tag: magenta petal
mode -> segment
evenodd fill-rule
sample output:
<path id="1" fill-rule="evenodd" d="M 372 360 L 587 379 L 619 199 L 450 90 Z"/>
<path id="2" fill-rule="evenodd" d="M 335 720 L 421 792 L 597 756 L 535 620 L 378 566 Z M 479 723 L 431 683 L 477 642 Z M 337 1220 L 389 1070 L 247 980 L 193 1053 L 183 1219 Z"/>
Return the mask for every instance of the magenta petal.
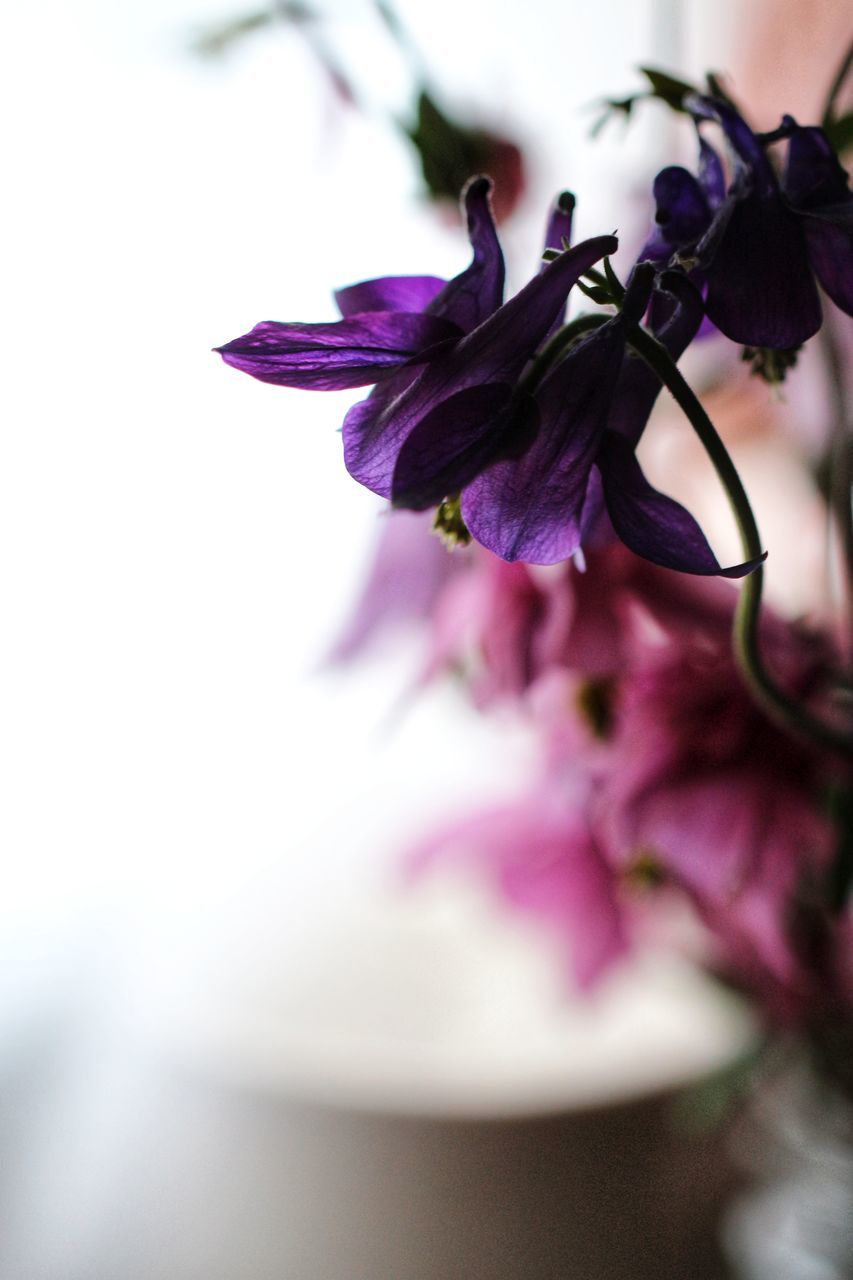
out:
<path id="1" fill-rule="evenodd" d="M 409 864 L 413 875 L 419 875 L 440 861 L 466 864 L 490 877 L 509 908 L 539 924 L 566 951 L 567 967 L 579 988 L 591 988 L 628 948 L 627 930 L 614 879 L 598 843 L 582 814 L 569 810 L 546 791 L 527 797 L 520 803 L 495 808 L 432 834 L 411 852 Z"/>
<path id="2" fill-rule="evenodd" d="M 310 324 L 262 322 L 249 333 L 217 349 L 226 363 L 262 381 L 291 387 L 321 390 L 335 390 L 367 385 L 390 375 L 424 351 L 458 337 L 458 330 L 446 321 L 424 314 L 374 312 L 331 323 Z"/>
<path id="3" fill-rule="evenodd" d="M 398 312 L 419 312 L 424 310 L 446 285 L 446 281 L 434 276 L 394 276 L 368 280 L 337 290 L 334 296 L 342 316 L 346 317 L 375 311 Z"/>
<path id="4" fill-rule="evenodd" d="M 581 545 L 584 507 L 591 469 L 605 424 L 624 349 L 623 327 L 608 324 L 573 351 L 536 390 L 540 426 L 532 443 L 520 456 L 500 458 L 469 485 L 463 496 L 463 517 L 476 540 L 505 560 L 551 565 L 568 559 Z"/>
<path id="5" fill-rule="evenodd" d="M 509 409 L 513 388 L 506 383 L 488 383 L 467 388 L 441 401 L 418 422 L 401 447 L 393 474 L 392 497 L 395 506 L 416 510 L 423 510 L 440 502 L 449 494 L 459 492 L 488 464 L 503 441 L 511 421 Z"/>
<path id="6" fill-rule="evenodd" d="M 616 534 L 636 554 L 662 567 L 700 575 L 720 575 L 726 577 L 741 577 L 754 570 L 763 558 L 727 568 L 721 568 L 697 522 L 679 503 L 655 490 L 646 479 L 629 443 L 621 436 L 606 431 L 599 457 L 607 509 Z"/>

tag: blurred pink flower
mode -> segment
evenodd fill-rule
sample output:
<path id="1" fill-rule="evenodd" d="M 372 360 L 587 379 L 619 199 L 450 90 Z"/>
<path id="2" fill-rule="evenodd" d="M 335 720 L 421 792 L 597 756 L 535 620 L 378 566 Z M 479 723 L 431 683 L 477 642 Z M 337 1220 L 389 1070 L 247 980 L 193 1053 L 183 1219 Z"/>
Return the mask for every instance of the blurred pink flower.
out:
<path id="1" fill-rule="evenodd" d="M 815 748 L 799 743 L 775 727 L 751 699 L 736 668 L 727 642 L 708 633 L 684 636 L 647 655 L 645 665 L 635 670 L 623 690 L 611 764 L 603 797 L 614 842 L 626 860 L 649 857 L 665 877 L 688 893 L 715 937 L 723 960 L 753 982 L 763 974 L 770 982 L 797 984 L 800 960 L 790 928 L 795 906 L 809 879 L 823 873 L 833 849 L 833 827 L 820 808 L 820 788 L 832 774 L 828 762 Z M 804 697 L 819 683 L 821 656 L 809 636 L 772 621 L 765 630 L 776 669 Z"/>
<path id="2" fill-rule="evenodd" d="M 584 991 L 593 986 L 628 947 L 627 925 L 617 892 L 618 886 L 610 871 L 601 846 L 580 805 L 567 804 L 565 795 L 554 789 L 541 788 L 519 801 L 460 821 L 430 835 L 413 850 L 408 866 L 415 875 L 445 859 L 472 866 L 492 881 L 509 907 L 541 924 L 565 951 L 567 968 L 575 983 Z"/>

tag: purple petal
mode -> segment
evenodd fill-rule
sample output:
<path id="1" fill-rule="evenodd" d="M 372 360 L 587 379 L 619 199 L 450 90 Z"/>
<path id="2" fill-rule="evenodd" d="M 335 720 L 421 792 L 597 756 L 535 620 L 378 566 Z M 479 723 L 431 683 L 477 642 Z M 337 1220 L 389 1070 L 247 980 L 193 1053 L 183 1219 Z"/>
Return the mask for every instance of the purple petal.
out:
<path id="1" fill-rule="evenodd" d="M 572 193 L 564 190 L 556 199 L 550 213 L 546 229 L 544 248 L 560 252 L 571 242 L 572 223 L 576 201 Z"/>
<path id="2" fill-rule="evenodd" d="M 656 221 L 659 225 L 661 238 L 674 248 L 681 248 L 695 244 L 708 228 L 711 218 L 708 202 L 699 181 L 685 169 L 679 166 L 671 166 L 659 172 L 654 181 L 653 192 L 656 204 Z"/>
<path id="3" fill-rule="evenodd" d="M 446 321 L 422 314 L 373 312 L 332 323 L 311 324 L 262 322 L 249 333 L 217 349 L 226 363 L 260 380 L 278 385 L 319 390 L 337 390 L 365 385 L 387 377 L 425 351 L 458 337 L 458 330 Z"/>
<path id="4" fill-rule="evenodd" d="M 489 383 L 468 387 L 439 402 L 417 424 L 402 444 L 393 474 L 392 499 L 396 506 L 417 510 L 423 510 L 440 502 L 447 494 L 459 492 L 486 466 L 504 441 L 507 432 L 518 420 L 524 409 L 509 411 L 513 387 L 504 383 Z"/>
<path id="5" fill-rule="evenodd" d="M 333 663 L 347 662 L 359 655 L 385 634 L 393 632 L 407 622 L 429 616 L 443 588 L 465 562 L 463 558 L 449 554 L 439 540 L 430 533 L 431 518 L 406 512 L 390 511 L 380 522 L 380 531 L 367 579 L 351 613 L 327 660 Z"/>
<path id="6" fill-rule="evenodd" d="M 391 491 L 395 459 L 405 439 L 436 406 L 463 390 L 485 383 L 514 383 L 559 314 L 570 289 L 584 271 L 606 253 L 614 252 L 618 242 L 610 235 L 585 242 L 557 258 L 516 295 L 446 353 L 426 366 L 415 379 L 407 378 L 404 384 L 395 383 L 395 395 L 375 395 L 351 410 L 343 424 L 345 465 L 356 480 L 386 497 Z M 422 467 L 418 466 L 418 493 L 425 479 Z"/>
<path id="7" fill-rule="evenodd" d="M 518 457 L 507 457 L 493 463 L 463 493 L 463 517 L 475 539 L 504 560 L 550 565 L 568 559 L 581 546 L 583 514 L 590 473 L 605 424 L 624 349 L 624 326 L 610 323 L 589 338 L 562 361 L 536 391 L 539 427 L 532 444 Z"/>
<path id="8" fill-rule="evenodd" d="M 695 574 L 740 577 L 752 571 L 761 561 L 757 560 L 723 569 L 719 564 L 696 521 L 679 503 L 655 490 L 645 478 L 632 448 L 622 437 L 606 432 L 599 458 L 608 512 L 618 537 L 636 554 L 662 567 Z"/>
<path id="9" fill-rule="evenodd" d="M 469 182 L 463 194 L 463 202 L 466 210 L 469 239 L 474 253 L 473 260 L 468 268 L 449 282 L 439 294 L 428 304 L 429 314 L 451 321 L 467 334 L 499 308 L 502 302 L 505 279 L 505 267 L 490 204 L 491 180 L 485 177 L 476 177 Z"/>
<path id="10" fill-rule="evenodd" d="M 565 191 L 557 197 L 550 213 L 546 229 L 544 249 L 560 252 L 570 244 L 574 211 L 576 202 L 572 193 Z M 566 315 L 565 304 L 554 321 L 546 337 L 550 336 L 565 323 Z M 543 260 L 539 270 L 544 270 L 546 264 Z"/>
<path id="11" fill-rule="evenodd" d="M 707 315 L 730 340 L 754 347 L 791 348 L 801 345 L 820 328 L 821 308 L 808 259 L 805 237 L 800 219 L 789 210 L 778 196 L 751 195 L 727 201 L 716 218 L 727 220 L 708 269 Z M 705 241 L 717 239 L 713 223 Z M 707 244 L 699 244 L 697 253 L 702 256 Z"/>
<path id="12" fill-rule="evenodd" d="M 699 141 L 699 152 L 698 175 L 699 181 L 711 210 L 719 208 L 725 198 L 726 192 L 726 182 L 724 169 L 720 158 L 717 152 L 705 139 L 700 136 Z"/>
<path id="13" fill-rule="evenodd" d="M 651 330 L 676 362 L 699 330 L 704 314 L 704 308 L 700 294 L 681 272 L 671 271 L 662 274 L 658 280 L 659 287 L 652 296 L 649 314 Z M 661 388 L 659 379 L 643 360 L 631 354 L 623 362 L 608 422 L 608 429 L 625 437 L 634 447 L 639 441 Z"/>
<path id="14" fill-rule="evenodd" d="M 799 127 L 787 116 L 784 123 L 790 123 L 792 130 L 790 138 L 783 186 L 787 197 L 800 211 L 818 213 L 822 206 L 842 205 L 853 201 L 853 194 L 849 190 L 848 178 L 823 130 L 817 127 Z"/>
<path id="15" fill-rule="evenodd" d="M 838 307 L 848 315 L 853 315 L 853 231 L 833 224 L 825 219 L 806 215 L 803 222 L 810 263 L 817 278 L 826 293 Z"/>
<path id="16" fill-rule="evenodd" d="M 376 311 L 416 313 L 425 310 L 428 305 L 446 286 L 446 281 L 432 276 L 394 276 L 368 280 L 337 290 L 334 296 L 342 316 L 347 317 Z"/>
<path id="17" fill-rule="evenodd" d="M 778 188 L 772 167 L 761 142 L 734 107 L 720 99 L 697 95 L 689 95 L 685 100 L 685 105 L 697 118 L 712 120 L 720 124 L 739 169 L 749 171 L 753 188 L 762 195 L 769 195 L 777 192 Z"/>

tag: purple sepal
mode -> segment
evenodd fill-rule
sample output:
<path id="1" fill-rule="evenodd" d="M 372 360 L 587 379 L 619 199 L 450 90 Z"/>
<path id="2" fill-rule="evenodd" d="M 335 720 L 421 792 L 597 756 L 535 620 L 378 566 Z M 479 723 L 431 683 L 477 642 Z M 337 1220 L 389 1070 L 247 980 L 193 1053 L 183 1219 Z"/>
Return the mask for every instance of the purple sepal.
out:
<path id="1" fill-rule="evenodd" d="M 494 456 L 507 434 L 524 416 L 522 406 L 509 407 L 514 388 L 507 383 L 486 383 L 468 387 L 439 402 L 417 423 L 400 448 L 393 474 L 391 496 L 395 506 L 415 510 L 423 510 L 440 502 L 449 494 L 458 492 L 471 482 Z"/>
<path id="2" fill-rule="evenodd" d="M 446 284 L 444 288 L 428 305 L 429 313 L 452 322 L 467 334 L 501 306 L 505 281 L 505 266 L 492 212 L 490 198 L 492 184 L 489 178 L 481 176 L 470 179 L 463 193 L 462 200 L 466 213 L 468 234 L 474 257 L 468 268 Z"/>
<path id="3" fill-rule="evenodd" d="M 434 348 L 458 338 L 459 330 L 447 321 L 424 314 L 373 312 L 332 323 L 287 324 L 263 321 L 249 333 L 217 349 L 226 363 L 262 381 L 290 387 L 320 390 L 336 390 L 368 385 L 390 376 L 405 364 Z"/>
<path id="4" fill-rule="evenodd" d="M 398 395 L 385 395 L 386 388 L 349 412 L 343 426 L 345 465 L 354 479 L 386 497 L 391 491 L 396 455 L 416 426 L 444 401 L 466 389 L 483 384 L 505 383 L 513 385 L 562 309 L 566 295 L 579 276 L 605 254 L 614 252 L 618 243 L 614 236 L 603 236 L 585 242 L 556 259 L 518 293 L 437 360 L 425 366 L 416 379 L 408 379 Z M 412 499 L 420 504 L 423 494 L 435 487 L 428 485 L 423 456 L 416 463 L 417 482 L 412 490 Z M 402 487 L 409 491 L 402 472 L 393 489 L 394 500 L 407 506 Z M 448 462 L 441 444 L 440 469 Z M 421 433 L 416 446 L 420 452 L 426 444 Z M 473 410 L 474 400 L 467 402 L 466 414 Z"/>
<path id="5" fill-rule="evenodd" d="M 787 208 L 780 197 L 751 194 L 739 199 L 731 195 L 714 221 L 726 219 L 724 233 L 717 239 L 714 225 L 696 251 L 700 257 L 708 250 L 710 239 L 715 239 L 712 267 L 708 274 L 706 312 L 714 324 L 731 340 L 753 347 L 792 348 L 801 345 L 821 327 L 821 306 L 810 268 L 802 222 Z"/>
<path id="6" fill-rule="evenodd" d="M 834 225 L 822 218 L 806 216 L 802 219 L 810 261 L 816 277 L 831 300 L 848 315 L 853 315 L 853 235 L 849 229 Z"/>
<path id="7" fill-rule="evenodd" d="M 635 553 L 661 567 L 699 575 L 716 575 L 737 578 L 752 572 L 765 557 L 727 568 L 721 567 L 696 521 L 679 503 L 655 490 L 648 482 L 630 445 L 624 438 L 607 431 L 602 442 L 599 458 L 607 509 L 616 534 Z"/>
<path id="8" fill-rule="evenodd" d="M 334 297 L 342 316 L 347 317 L 376 311 L 395 312 L 422 312 L 446 286 L 446 281 L 434 276 L 392 276 L 363 281 L 335 291 Z"/>
<path id="9" fill-rule="evenodd" d="M 607 416 L 624 349 L 624 326 L 613 322 L 592 335 L 561 362 L 536 391 L 538 429 L 530 446 L 518 456 L 504 457 L 492 464 L 463 492 L 462 516 L 476 540 L 505 560 L 549 565 L 568 559 L 581 546 L 584 508 L 590 473 Z"/>

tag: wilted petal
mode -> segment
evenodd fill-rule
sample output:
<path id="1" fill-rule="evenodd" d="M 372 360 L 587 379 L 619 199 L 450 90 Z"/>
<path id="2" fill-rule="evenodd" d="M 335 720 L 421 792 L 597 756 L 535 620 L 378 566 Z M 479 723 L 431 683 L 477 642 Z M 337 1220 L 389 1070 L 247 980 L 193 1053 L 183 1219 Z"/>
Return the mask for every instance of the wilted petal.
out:
<path id="1" fill-rule="evenodd" d="M 757 560 L 723 569 L 719 564 L 697 522 L 679 503 L 655 490 L 646 479 L 631 447 L 623 437 L 607 432 L 599 457 L 608 512 L 617 535 L 635 553 L 663 567 L 689 573 L 741 577 L 752 571 L 761 560 Z"/>
<path id="2" fill-rule="evenodd" d="M 458 337 L 458 330 L 446 321 L 423 314 L 374 312 L 331 323 L 310 324 L 263 322 L 247 334 L 217 349 L 226 363 L 262 381 L 291 387 L 324 390 L 344 389 L 373 383 L 391 375 L 398 369 L 424 352 Z"/>
<path id="3" fill-rule="evenodd" d="M 707 315 L 728 338 L 743 345 L 784 349 L 800 346 L 820 328 L 821 307 L 810 267 L 801 220 L 786 207 L 780 196 L 751 195 L 727 201 L 717 218 L 727 218 L 724 233 L 718 238 L 714 224 L 696 252 L 702 256 L 716 240 L 708 276 Z"/>
<path id="4" fill-rule="evenodd" d="M 422 312 L 446 286 L 446 281 L 434 276 L 393 276 L 368 280 L 337 290 L 334 295 L 341 314 L 345 317 L 377 311 L 396 312 Z"/>
<path id="5" fill-rule="evenodd" d="M 624 349 L 624 327 L 611 323 L 591 336 L 560 363 L 536 391 L 539 425 L 532 443 L 518 456 L 504 457 L 491 465 L 466 489 L 463 498 L 463 517 L 476 540 L 505 560 L 549 565 L 568 559 L 581 545 L 583 512 L 590 473 L 607 416 Z"/>
<path id="6" fill-rule="evenodd" d="M 421 511 L 440 502 L 449 494 L 458 492 L 472 480 L 494 456 L 519 409 L 509 410 L 513 387 L 505 383 L 487 383 L 467 388 L 441 401 L 420 420 L 402 444 L 393 474 L 392 499 L 395 505 Z"/>

